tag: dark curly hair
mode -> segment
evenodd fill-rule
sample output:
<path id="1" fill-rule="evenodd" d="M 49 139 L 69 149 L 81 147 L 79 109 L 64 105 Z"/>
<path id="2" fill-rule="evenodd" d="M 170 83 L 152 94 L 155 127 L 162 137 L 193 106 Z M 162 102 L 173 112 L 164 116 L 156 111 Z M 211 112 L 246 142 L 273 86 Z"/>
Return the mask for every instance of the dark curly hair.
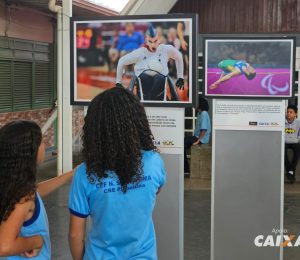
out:
<path id="1" fill-rule="evenodd" d="M 42 137 L 41 129 L 35 122 L 31 121 L 19 120 L 21 121 L 14 121 L 7 124 L 0 129 L 0 207 L 0 222 L 6 220 L 14 209 L 16 204 L 24 197 L 33 195 L 36 189 L 36 170 L 38 149 L 41 143 Z"/>
<path id="2" fill-rule="evenodd" d="M 83 158 L 87 166 L 87 175 L 92 184 L 97 179 L 108 177 L 106 171 L 110 170 L 115 171 L 119 179 L 123 192 L 126 192 L 128 183 L 139 182 L 143 176 L 141 161 L 141 150 L 157 150 L 153 143 L 153 136 L 150 129 L 144 108 L 137 98 L 127 90 L 121 87 L 116 87 L 107 90 L 95 97 L 89 105 L 83 129 Z"/>

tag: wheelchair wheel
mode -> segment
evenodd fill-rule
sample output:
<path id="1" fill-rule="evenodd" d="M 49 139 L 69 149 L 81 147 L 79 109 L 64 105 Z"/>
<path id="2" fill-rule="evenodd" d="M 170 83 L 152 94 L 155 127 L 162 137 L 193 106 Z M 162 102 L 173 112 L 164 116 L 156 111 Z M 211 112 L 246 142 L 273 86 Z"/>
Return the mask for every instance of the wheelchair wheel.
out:
<path id="1" fill-rule="evenodd" d="M 137 81 L 137 77 L 134 75 L 131 80 L 128 87 L 126 88 L 131 92 L 135 91 L 134 90 L 134 87 Z"/>
<path id="2" fill-rule="evenodd" d="M 176 88 L 172 82 L 172 81 L 168 75 L 167 78 L 170 91 L 171 96 L 171 100 L 168 101 L 178 101 L 180 100 L 176 90 Z"/>
<path id="3" fill-rule="evenodd" d="M 136 95 L 139 99 L 140 101 L 141 99 L 141 94 L 140 87 L 141 89 L 139 82 L 137 78 L 136 79 L 135 89 L 136 91 Z"/>
<path id="4" fill-rule="evenodd" d="M 126 88 L 135 95 L 138 96 L 138 97 L 141 101 L 141 96 L 139 84 L 138 77 L 134 75 L 131 80 L 128 87 Z"/>

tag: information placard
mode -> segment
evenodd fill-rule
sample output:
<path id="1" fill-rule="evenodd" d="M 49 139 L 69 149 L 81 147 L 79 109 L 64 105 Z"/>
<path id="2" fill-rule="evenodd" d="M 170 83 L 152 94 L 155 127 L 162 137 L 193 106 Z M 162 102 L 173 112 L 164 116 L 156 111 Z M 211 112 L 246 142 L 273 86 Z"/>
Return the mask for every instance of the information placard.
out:
<path id="1" fill-rule="evenodd" d="M 152 133 L 155 139 L 154 143 L 159 149 L 162 153 L 175 154 L 182 154 L 183 144 L 184 139 L 183 135 L 184 131 L 184 110 L 180 108 L 165 108 L 151 107 L 147 107 L 146 112 Z"/>
<path id="2" fill-rule="evenodd" d="M 284 118 L 285 102 L 281 100 L 269 100 L 265 101 L 247 100 L 216 100 L 214 103 L 214 128 L 218 129 L 222 129 L 251 130 L 275 130 L 273 131 L 279 130 L 279 132 L 283 128 L 285 123 Z"/>

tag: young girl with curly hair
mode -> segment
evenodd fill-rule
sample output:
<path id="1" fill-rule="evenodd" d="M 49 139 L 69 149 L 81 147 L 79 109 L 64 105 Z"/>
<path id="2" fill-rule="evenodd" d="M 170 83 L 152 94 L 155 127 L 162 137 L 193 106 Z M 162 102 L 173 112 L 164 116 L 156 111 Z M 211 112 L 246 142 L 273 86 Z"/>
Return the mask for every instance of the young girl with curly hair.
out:
<path id="1" fill-rule="evenodd" d="M 41 129 L 35 122 L 31 121 L 20 120 L 9 123 L 0 129 L 0 256 L 5 256 L 9 260 L 26 259 L 30 257 L 34 259 L 47 260 L 51 259 L 51 254 L 48 221 L 45 209 L 41 198 L 54 190 L 63 184 L 71 180 L 73 173 L 72 171 L 68 173 L 40 183 L 36 185 L 36 179 L 37 165 L 44 161 L 45 149 L 42 139 Z"/>
<path id="2" fill-rule="evenodd" d="M 93 99 L 88 109 L 83 130 L 83 151 L 84 163 L 80 165 L 74 175 L 69 196 L 70 218 L 69 240 L 71 252 L 74 260 L 81 259 L 89 260 L 100 259 L 157 259 L 156 241 L 152 215 L 157 194 L 165 182 L 165 172 L 163 162 L 153 143 L 153 138 L 143 106 L 131 93 L 123 88 L 115 87 L 100 94 Z M 86 218 L 91 217 L 91 225 L 88 230 L 86 240 L 85 235 Z"/>

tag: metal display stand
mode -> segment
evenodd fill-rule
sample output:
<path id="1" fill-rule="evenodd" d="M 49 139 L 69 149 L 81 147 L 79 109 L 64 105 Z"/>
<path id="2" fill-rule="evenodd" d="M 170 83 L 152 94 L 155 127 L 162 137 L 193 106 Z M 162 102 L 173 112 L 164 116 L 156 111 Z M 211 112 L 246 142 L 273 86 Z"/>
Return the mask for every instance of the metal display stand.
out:
<path id="1" fill-rule="evenodd" d="M 167 177 L 166 185 L 158 195 L 154 212 L 154 220 L 157 239 L 158 255 L 158 259 L 163 260 L 184 260 L 184 241 L 183 232 L 184 218 L 183 214 L 184 210 L 184 205 L 183 201 L 184 195 L 184 186 L 183 165 L 184 147 L 183 143 L 184 137 L 184 108 L 166 108 L 162 109 L 158 107 L 147 107 L 146 110 L 151 129 L 155 139 L 155 143 L 159 150 L 164 161 Z"/>
<path id="2" fill-rule="evenodd" d="M 264 239 L 271 234 L 276 240 L 276 235 L 272 230 L 283 230 L 283 221 L 284 157 L 284 112 L 285 106 L 284 101 L 264 100 L 213 100 L 213 142 L 212 147 L 213 151 L 212 166 L 212 203 L 211 226 L 211 260 L 276 260 L 282 260 L 282 246 L 263 246 Z M 262 243 L 255 243 L 259 237 Z"/>

